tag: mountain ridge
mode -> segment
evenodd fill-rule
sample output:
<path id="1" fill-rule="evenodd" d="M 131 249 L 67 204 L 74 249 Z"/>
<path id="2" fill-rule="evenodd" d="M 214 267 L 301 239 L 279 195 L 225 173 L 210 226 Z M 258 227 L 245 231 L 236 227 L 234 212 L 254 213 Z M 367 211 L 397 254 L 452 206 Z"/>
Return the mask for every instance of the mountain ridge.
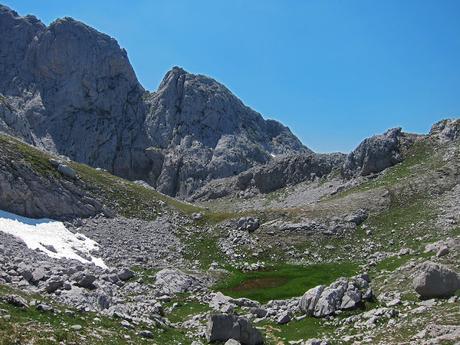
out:
<path id="1" fill-rule="evenodd" d="M 166 194 L 185 197 L 212 179 L 235 175 L 255 165 L 269 161 L 273 155 L 310 152 L 287 128 L 276 121 L 263 119 L 261 115 L 246 106 L 222 84 L 206 76 L 191 74 L 180 68 L 175 67 L 168 71 L 156 92 L 147 92 L 138 81 L 126 53 L 114 39 L 80 22 L 68 17 L 56 20 L 46 27 L 36 17 L 22 17 L 3 5 L 0 12 L 0 26 L 11 33 L 8 38 L 2 35 L 0 46 L 7 54 L 0 58 L 0 71 L 14 70 L 14 76 L 5 72 L 4 82 L 0 86 L 3 101 L 0 116 L 3 120 L 2 130 L 50 151 L 68 156 L 74 160 L 109 170 L 117 175 L 133 180 L 142 179 Z M 22 42 L 16 46 L 17 53 L 10 54 L 10 40 Z"/>

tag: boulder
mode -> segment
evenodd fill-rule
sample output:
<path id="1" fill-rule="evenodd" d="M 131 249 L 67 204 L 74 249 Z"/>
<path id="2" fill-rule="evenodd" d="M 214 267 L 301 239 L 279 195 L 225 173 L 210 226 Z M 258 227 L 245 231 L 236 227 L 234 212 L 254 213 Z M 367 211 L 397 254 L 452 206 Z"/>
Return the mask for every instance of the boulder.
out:
<path id="1" fill-rule="evenodd" d="M 120 280 L 125 281 L 126 281 L 134 277 L 134 272 L 130 270 L 125 268 L 126 269 L 121 270 L 117 275 Z"/>
<path id="2" fill-rule="evenodd" d="M 415 290 L 420 296 L 421 298 L 426 299 L 440 297 L 448 297 L 453 295 L 460 287 L 460 278 L 458 274 L 445 266 L 428 261 L 421 264 L 418 268 L 419 273 L 415 277 L 413 281 L 413 286 Z"/>
<path id="3" fill-rule="evenodd" d="M 365 273 L 356 276 L 350 279 L 340 278 L 327 287 L 320 285 L 307 291 L 302 297 L 299 302 L 299 307 L 300 311 L 307 315 L 312 315 L 316 317 L 323 317 L 331 315 L 335 313 L 339 310 L 350 310 L 360 307 L 364 300 L 372 300 L 372 290 L 369 286 L 369 276 Z"/>
<path id="4" fill-rule="evenodd" d="M 258 318 L 265 318 L 263 317 L 267 316 L 267 310 L 263 308 L 259 307 L 251 307 L 250 310 L 251 314 L 255 315 Z"/>
<path id="5" fill-rule="evenodd" d="M 436 254 L 437 257 L 442 257 L 448 254 L 449 253 L 449 249 L 446 245 L 440 247 Z"/>
<path id="6" fill-rule="evenodd" d="M 262 335 L 259 330 L 253 327 L 251 323 L 246 319 L 235 315 L 221 314 L 209 314 L 206 330 L 206 337 L 208 342 L 214 342 L 216 341 L 225 342 L 231 339 L 237 340 L 243 345 L 256 345 L 263 344 L 264 342 Z"/>
<path id="7" fill-rule="evenodd" d="M 65 164 L 59 164 L 57 169 L 61 174 L 65 176 L 73 179 L 76 178 L 77 174 L 75 170 L 67 165 Z"/>
<path id="8" fill-rule="evenodd" d="M 18 266 L 17 271 L 27 282 L 31 282 L 32 278 L 32 271 L 28 266 L 22 263 Z"/>
<path id="9" fill-rule="evenodd" d="M 237 222 L 237 226 L 239 230 L 245 230 L 249 232 L 252 232 L 258 229 L 260 225 L 258 218 L 248 217 L 241 217 Z"/>
<path id="10" fill-rule="evenodd" d="M 307 291 L 303 296 L 299 304 L 299 309 L 304 313 L 308 315 L 313 315 L 316 305 L 325 287 L 324 285 L 320 285 Z"/>
<path id="11" fill-rule="evenodd" d="M 335 313 L 335 311 L 339 309 L 344 292 L 343 289 L 338 288 L 334 288 L 328 287 L 322 293 L 315 307 L 313 315 L 316 317 L 322 317 L 331 315 Z"/>
<path id="12" fill-rule="evenodd" d="M 48 276 L 47 275 L 47 274 L 43 268 L 36 268 L 36 269 L 32 271 L 32 273 L 31 282 L 34 284 L 39 284 L 37 283 L 43 280 L 46 280 Z"/>
<path id="13" fill-rule="evenodd" d="M 8 295 L 2 298 L 7 303 L 17 307 L 24 308 L 28 308 L 28 304 L 26 300 L 23 298 L 17 295 Z"/>
<path id="14" fill-rule="evenodd" d="M 340 309 L 343 310 L 349 310 L 358 308 L 361 305 L 362 301 L 362 296 L 360 291 L 356 289 L 354 290 L 350 290 L 346 291 L 343 297 L 340 305 Z"/>
<path id="15" fill-rule="evenodd" d="M 150 339 L 153 338 L 153 333 L 151 331 L 147 330 L 143 330 L 138 333 L 140 337 L 146 338 Z"/>
<path id="16" fill-rule="evenodd" d="M 90 289 L 94 289 L 95 287 L 95 285 L 93 284 L 97 278 L 93 274 L 89 273 L 81 272 L 83 273 L 78 273 L 76 277 L 75 276 L 76 285 L 83 288 Z"/>
<path id="17" fill-rule="evenodd" d="M 286 311 L 282 313 L 276 318 L 277 325 L 278 324 L 286 324 L 291 321 L 292 317 L 290 313 L 291 312 Z"/>
<path id="18" fill-rule="evenodd" d="M 159 289 L 165 294 L 172 294 L 195 291 L 202 287 L 202 283 L 198 278 L 194 276 L 175 269 L 164 269 L 155 274 L 155 286 Z"/>
<path id="19" fill-rule="evenodd" d="M 59 289 L 60 289 L 64 286 L 64 282 L 62 279 L 56 278 L 51 278 L 46 282 L 45 291 L 49 293 L 52 293 Z"/>

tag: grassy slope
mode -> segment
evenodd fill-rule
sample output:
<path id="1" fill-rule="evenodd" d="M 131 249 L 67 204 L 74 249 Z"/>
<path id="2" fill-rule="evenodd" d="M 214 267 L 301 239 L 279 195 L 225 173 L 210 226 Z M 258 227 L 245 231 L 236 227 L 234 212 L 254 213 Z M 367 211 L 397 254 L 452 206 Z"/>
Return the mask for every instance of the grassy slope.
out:
<path id="1" fill-rule="evenodd" d="M 77 171 L 78 176 L 85 186 L 85 190 L 90 193 L 104 204 L 122 216 L 150 220 L 154 219 L 165 210 L 163 206 L 187 215 L 200 211 L 204 216 L 199 224 L 215 223 L 233 216 L 233 213 L 217 213 L 208 211 L 200 207 L 169 197 L 149 188 L 144 187 L 116 176 L 104 171 L 95 169 L 84 164 L 73 162 L 67 163 Z M 62 178 L 50 162 L 51 155 L 10 136 L 0 134 L 0 141 L 2 158 L 6 160 L 19 160 L 30 166 L 36 173 L 54 178 Z"/>

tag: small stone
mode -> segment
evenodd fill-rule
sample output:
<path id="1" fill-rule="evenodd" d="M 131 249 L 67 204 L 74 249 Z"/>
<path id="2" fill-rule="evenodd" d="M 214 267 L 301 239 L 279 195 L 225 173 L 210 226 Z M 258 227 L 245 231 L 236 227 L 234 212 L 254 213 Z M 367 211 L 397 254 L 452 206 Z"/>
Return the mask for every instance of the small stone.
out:
<path id="1" fill-rule="evenodd" d="M 121 324 L 122 327 L 128 328 L 132 328 L 132 325 L 126 320 L 122 320 L 120 324 Z"/>
<path id="2" fill-rule="evenodd" d="M 37 310 L 45 312 L 53 312 L 54 310 L 52 306 L 42 303 L 41 303 L 36 306 L 36 308 Z"/>
<path id="3" fill-rule="evenodd" d="M 118 273 L 118 278 L 123 281 L 126 281 L 134 277 L 134 272 L 130 270 L 125 268 L 126 269 L 124 269 Z"/>
<path id="4" fill-rule="evenodd" d="M 440 247 L 436 254 L 437 257 L 442 257 L 448 254 L 449 253 L 449 249 L 448 247 L 444 245 L 445 246 Z"/>
<path id="5" fill-rule="evenodd" d="M 140 336 L 144 338 L 153 338 L 153 333 L 151 331 L 147 330 L 143 330 L 138 333 L 139 335 Z"/>
<path id="6" fill-rule="evenodd" d="M 291 321 L 291 316 L 289 312 L 284 312 L 278 316 L 276 320 L 277 323 L 280 324 L 286 324 Z"/>
<path id="7" fill-rule="evenodd" d="M 78 324 L 74 325 L 73 324 L 70 328 L 72 329 L 70 330 L 78 331 L 82 330 L 82 326 Z"/>

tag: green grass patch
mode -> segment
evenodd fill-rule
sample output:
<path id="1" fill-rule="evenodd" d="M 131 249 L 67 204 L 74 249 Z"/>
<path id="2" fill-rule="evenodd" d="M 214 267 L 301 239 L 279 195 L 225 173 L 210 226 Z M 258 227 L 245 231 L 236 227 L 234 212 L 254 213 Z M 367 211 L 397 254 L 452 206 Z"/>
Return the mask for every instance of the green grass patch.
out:
<path id="1" fill-rule="evenodd" d="M 5 162 L 17 160 L 23 161 L 27 165 L 37 173 L 46 176 L 60 177 L 60 175 L 49 161 L 51 157 L 44 152 L 24 143 L 19 140 L 12 137 L 0 134 L 0 143 L 2 155 Z"/>
<path id="2" fill-rule="evenodd" d="M 333 332 L 333 327 L 324 325 L 324 320 L 311 317 L 307 317 L 299 321 L 292 321 L 284 325 L 278 325 L 268 321 L 259 323 L 259 325 L 265 327 L 265 336 L 267 340 L 267 344 L 270 345 L 287 344 L 288 341 L 296 341 L 302 339 L 304 340 L 314 338 L 321 338 L 322 334 Z"/>
<path id="3" fill-rule="evenodd" d="M 328 284 L 342 276 L 347 277 L 356 274 L 358 267 L 355 263 L 341 263 L 339 264 L 321 264 L 306 266 L 288 265 L 288 264 L 272 267 L 262 271 L 249 272 L 233 271 L 231 276 L 215 286 L 214 289 L 222 292 L 226 295 L 236 298 L 245 297 L 264 303 L 270 300 L 277 299 L 283 299 L 302 295 L 309 289 L 321 284 Z"/>
<path id="4" fill-rule="evenodd" d="M 175 302 L 177 305 L 170 313 L 166 315 L 169 320 L 174 323 L 183 322 L 190 318 L 191 316 L 207 312 L 211 309 L 207 304 L 200 303 L 199 301 L 189 298 L 189 296 L 182 296 L 178 295 L 173 301 L 169 302 L 164 306 L 171 307 Z"/>
<path id="5" fill-rule="evenodd" d="M 199 264 L 200 268 L 205 270 L 209 268 L 210 264 L 215 261 L 222 266 L 226 264 L 226 258 L 219 248 L 218 243 L 220 236 L 220 234 L 216 232 L 191 233 L 185 230 L 180 236 L 185 246 L 184 258 L 192 262 L 196 261 Z"/>

